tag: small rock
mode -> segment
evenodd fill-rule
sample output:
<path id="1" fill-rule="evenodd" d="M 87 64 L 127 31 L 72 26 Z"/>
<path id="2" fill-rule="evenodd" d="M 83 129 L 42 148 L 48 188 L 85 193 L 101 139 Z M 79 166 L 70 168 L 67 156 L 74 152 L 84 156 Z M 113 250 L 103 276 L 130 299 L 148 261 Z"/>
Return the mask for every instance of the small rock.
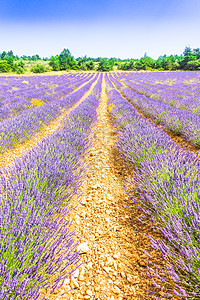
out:
<path id="1" fill-rule="evenodd" d="M 120 294 L 121 292 L 121 290 L 116 286 L 115 285 L 112 289 L 112 291 L 116 294 Z"/>
<path id="2" fill-rule="evenodd" d="M 107 261 L 109 265 L 113 265 L 113 259 L 112 258 L 108 256 L 107 259 Z"/>
<path id="3" fill-rule="evenodd" d="M 70 283 L 70 278 L 66 278 L 64 281 L 63 286 L 69 285 Z"/>
<path id="4" fill-rule="evenodd" d="M 82 267 L 79 274 L 79 279 L 80 281 L 84 281 L 85 268 L 83 267 Z"/>
<path id="5" fill-rule="evenodd" d="M 79 286 L 79 285 L 76 279 L 72 276 L 70 282 L 71 289 L 72 288 L 78 288 Z"/>
<path id="6" fill-rule="evenodd" d="M 128 274 L 127 273 L 126 277 L 129 282 L 133 282 L 133 278 L 132 275 Z"/>
<path id="7" fill-rule="evenodd" d="M 76 269 L 72 274 L 73 277 L 76 278 L 79 276 L 79 269 Z"/>
<path id="8" fill-rule="evenodd" d="M 104 265 L 103 269 L 105 272 L 109 274 L 110 268 L 109 267 L 105 267 Z"/>
<path id="9" fill-rule="evenodd" d="M 84 197 L 80 203 L 83 205 L 86 205 L 87 203 L 86 199 Z"/>
<path id="10" fill-rule="evenodd" d="M 93 185 L 92 188 L 92 189 L 96 189 L 100 188 L 100 185 L 96 184 L 97 185 Z"/>
<path id="11" fill-rule="evenodd" d="M 93 294 L 91 290 L 86 290 L 86 294 L 90 296 L 91 298 Z"/>
<path id="12" fill-rule="evenodd" d="M 111 295 L 110 300 L 115 300 L 113 295 L 112 297 Z"/>
<path id="13" fill-rule="evenodd" d="M 141 267 L 146 267 L 147 266 L 147 262 L 143 260 L 141 260 L 138 262 Z"/>
<path id="14" fill-rule="evenodd" d="M 80 225 L 80 218 L 77 214 L 74 218 L 75 219 L 75 223 L 78 225 Z"/>
<path id="15" fill-rule="evenodd" d="M 87 265 L 87 269 L 92 269 L 93 265 L 92 261 L 91 263 L 90 261 Z"/>
<path id="16" fill-rule="evenodd" d="M 103 261 L 101 261 L 100 264 L 103 268 L 104 266 L 105 265 Z"/>
<path id="17" fill-rule="evenodd" d="M 114 267 L 116 271 L 118 268 L 117 263 L 118 262 L 114 261 Z"/>
<path id="18" fill-rule="evenodd" d="M 126 276 L 124 272 L 122 270 L 121 273 L 120 273 L 122 278 L 126 278 Z"/>
<path id="19" fill-rule="evenodd" d="M 108 201 L 109 200 L 113 200 L 113 198 L 109 193 L 107 196 Z"/>
<path id="20" fill-rule="evenodd" d="M 119 259 L 120 255 L 120 252 L 118 252 L 114 254 L 113 257 L 113 258 L 118 259 Z"/>
<path id="21" fill-rule="evenodd" d="M 89 248 L 86 242 L 82 242 L 84 243 L 79 244 L 77 248 L 77 251 L 81 253 L 79 254 L 83 254 L 88 252 L 89 250 Z"/>
<path id="22" fill-rule="evenodd" d="M 110 223 L 110 218 L 108 217 L 106 217 L 105 220 L 109 225 Z"/>

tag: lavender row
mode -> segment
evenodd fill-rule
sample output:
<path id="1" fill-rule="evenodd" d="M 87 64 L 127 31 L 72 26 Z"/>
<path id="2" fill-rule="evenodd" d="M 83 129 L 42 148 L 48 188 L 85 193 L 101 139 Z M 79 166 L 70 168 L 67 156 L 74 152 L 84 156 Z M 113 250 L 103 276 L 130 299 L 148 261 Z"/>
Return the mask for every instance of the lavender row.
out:
<path id="1" fill-rule="evenodd" d="M 73 92 L 69 95 L 60 100 L 58 100 L 52 104 L 48 104 L 32 109 L 29 111 L 24 112 L 18 116 L 4 121 L 0 123 L 0 153 L 4 152 L 8 149 L 14 147 L 17 143 L 21 143 L 27 140 L 34 134 L 46 125 L 47 125 L 54 119 L 61 114 L 63 111 L 68 109 L 78 102 L 81 98 L 91 86 L 96 79 L 98 75 L 96 75 L 92 80 L 78 90 Z"/>
<path id="2" fill-rule="evenodd" d="M 147 116 L 155 120 L 157 123 L 162 125 L 171 131 L 178 135 L 182 135 L 186 140 L 190 142 L 194 145 L 200 148 L 200 116 L 192 114 L 190 112 L 179 109 L 167 104 L 160 102 L 137 93 L 130 89 L 126 87 L 111 75 L 110 77 L 116 86 L 127 99 L 146 116 Z"/>
<path id="3" fill-rule="evenodd" d="M 70 76 L 63 75 L 61 76 L 56 76 L 60 78 L 50 76 L 46 78 L 42 78 L 38 76 L 31 81 L 28 76 L 28 80 L 20 80 L 20 83 L 16 83 L 16 79 L 12 80 L 13 76 L 9 82 L 10 86 L 9 90 L 2 89 L 0 95 L 0 121 L 4 120 L 8 118 L 13 117 L 21 113 L 26 110 L 49 103 L 58 99 L 62 99 L 63 97 L 67 95 L 82 84 L 91 79 L 92 75 L 82 78 L 82 76 Z M 2 84 L 2 78 L 0 78 Z"/>
<path id="4" fill-rule="evenodd" d="M 199 73 L 197 76 L 196 72 L 190 72 L 191 76 L 190 75 L 190 80 L 186 85 L 185 81 L 186 75 L 182 78 L 182 82 L 178 81 L 177 83 L 177 78 L 175 76 L 170 80 L 171 73 L 169 73 L 168 81 L 158 81 L 161 75 L 155 72 L 149 74 L 148 78 L 150 77 L 151 81 L 145 82 L 146 74 L 145 74 L 142 82 L 137 80 L 138 76 L 134 74 L 124 74 L 120 76 L 117 76 L 117 79 L 122 81 L 129 87 L 136 92 L 142 94 L 146 96 L 154 99 L 160 102 L 163 102 L 180 109 L 190 111 L 191 113 L 200 115 L 200 80 Z M 174 75 L 179 74 L 174 72 Z M 198 79 L 197 83 L 195 80 Z M 154 80 L 157 79 L 157 81 Z"/>
<path id="5" fill-rule="evenodd" d="M 0 298 L 5 300 L 10 299 L 38 299 L 42 287 L 48 287 L 54 275 L 55 281 L 51 288 L 52 292 L 58 286 L 62 286 L 63 280 L 73 272 L 68 269 L 77 267 L 79 257 L 74 240 L 74 232 L 70 232 L 70 222 L 67 217 L 69 200 L 76 194 L 84 176 L 83 160 L 90 144 L 88 138 L 91 130 L 91 126 L 97 119 L 96 109 L 99 103 L 99 97 L 101 90 L 101 75 L 92 95 L 83 101 L 81 105 L 72 111 L 59 130 L 44 140 L 35 148 L 23 156 L 21 160 L 16 161 L 13 166 L 1 173 L 1 192 L 0 199 L 2 204 L 0 208 L 0 232 L 1 236 L 0 243 Z"/>
<path id="6" fill-rule="evenodd" d="M 150 216 L 163 237 L 161 240 L 155 240 L 151 237 L 152 246 L 162 252 L 162 256 L 169 267 L 165 270 L 161 270 L 153 268 L 149 268 L 150 273 L 157 288 L 162 288 L 156 281 L 157 278 L 165 284 L 168 280 L 168 276 L 164 276 L 159 273 L 165 272 L 170 275 L 174 282 L 170 295 L 174 293 L 184 299 L 199 299 L 200 295 L 200 226 L 200 196 L 199 192 L 200 180 L 199 173 L 200 163 L 198 158 L 188 151 L 182 151 L 180 147 L 175 144 L 165 132 L 153 125 L 147 120 L 139 115 L 128 101 L 121 96 L 116 90 L 107 77 L 109 104 L 109 109 L 116 125 L 121 130 L 118 137 L 117 148 L 122 154 L 132 165 L 134 169 L 133 174 L 134 181 L 129 180 L 126 184 L 127 188 L 132 199 L 145 214 Z M 134 186 L 134 191 L 130 191 L 130 185 Z M 155 262 L 150 259 L 150 263 L 154 266 Z"/>

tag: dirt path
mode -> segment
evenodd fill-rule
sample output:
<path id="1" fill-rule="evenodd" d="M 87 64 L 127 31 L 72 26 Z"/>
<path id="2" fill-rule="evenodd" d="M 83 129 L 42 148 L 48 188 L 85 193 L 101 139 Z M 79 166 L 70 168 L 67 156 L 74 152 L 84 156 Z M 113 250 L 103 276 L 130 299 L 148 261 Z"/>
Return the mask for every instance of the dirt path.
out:
<path id="1" fill-rule="evenodd" d="M 31 149 L 44 139 L 46 137 L 50 135 L 57 130 L 61 126 L 62 122 L 68 114 L 83 102 L 89 95 L 97 82 L 99 76 L 96 81 L 93 83 L 91 87 L 78 102 L 69 109 L 62 114 L 57 118 L 51 122 L 48 126 L 46 126 L 34 135 L 30 139 L 23 143 L 18 145 L 14 148 L 5 152 L 6 153 L 0 154 L 0 169 L 3 169 L 4 165 L 6 167 L 12 165 L 13 161 L 17 158 L 21 158 L 24 153 Z M 76 91 L 83 87 L 85 85 L 93 79 L 92 77 L 92 79 L 82 85 L 75 90 Z"/>
<path id="2" fill-rule="evenodd" d="M 148 234 L 151 229 L 148 224 L 142 226 L 137 218 L 140 214 L 124 192 L 123 183 L 124 178 L 131 175 L 131 171 L 123 162 L 119 154 L 114 148 L 114 144 L 116 136 L 116 131 L 111 122 L 110 117 L 107 111 L 107 103 L 108 101 L 105 88 L 105 80 L 103 80 L 103 87 L 102 96 L 98 113 L 99 122 L 94 128 L 94 132 L 96 137 L 87 161 L 90 166 L 87 178 L 81 187 L 82 195 L 82 203 L 77 206 L 72 212 L 70 217 L 74 217 L 74 222 L 73 227 L 77 233 L 77 238 L 82 237 L 82 241 L 78 248 L 81 253 L 81 266 L 70 279 L 66 279 L 62 288 L 48 298 L 56 300 L 63 299 L 75 300 L 76 299 L 96 299 L 109 300 L 138 299 L 143 300 L 152 299 L 146 291 L 152 288 L 151 280 L 146 276 L 147 265 L 143 251 L 143 248 L 153 253 L 147 238 L 144 236 L 144 232 Z M 60 296 L 61 293 L 69 291 L 70 289 L 74 289 L 64 296 Z"/>

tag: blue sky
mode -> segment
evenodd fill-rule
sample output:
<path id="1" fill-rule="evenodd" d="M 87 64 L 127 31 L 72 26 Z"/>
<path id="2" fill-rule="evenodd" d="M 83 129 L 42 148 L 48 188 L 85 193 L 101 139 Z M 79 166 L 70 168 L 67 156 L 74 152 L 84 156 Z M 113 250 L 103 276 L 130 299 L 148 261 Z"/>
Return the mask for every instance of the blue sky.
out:
<path id="1" fill-rule="evenodd" d="M 200 24 L 200 0 L 98 0 L 28 0 L 0 0 L 0 51 L 13 49 L 14 53 L 20 55 L 25 54 L 29 55 L 38 54 L 43 57 L 59 54 L 65 48 L 69 48 L 72 53 L 75 57 L 87 55 L 93 57 L 104 56 L 109 57 L 113 56 L 123 58 L 139 58 L 143 56 L 145 52 L 151 57 L 156 58 L 160 55 L 165 54 L 181 54 L 186 46 L 190 45 L 193 48 L 200 47 L 200 36 L 199 32 Z"/>

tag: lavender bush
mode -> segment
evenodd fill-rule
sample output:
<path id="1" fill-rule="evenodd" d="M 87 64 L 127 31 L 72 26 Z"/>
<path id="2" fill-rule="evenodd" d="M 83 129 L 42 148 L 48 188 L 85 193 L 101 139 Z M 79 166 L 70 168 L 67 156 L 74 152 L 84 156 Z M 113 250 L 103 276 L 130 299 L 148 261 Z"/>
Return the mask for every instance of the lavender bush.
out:
<path id="1" fill-rule="evenodd" d="M 150 98 L 137 93 L 132 90 L 132 89 L 124 87 L 118 80 L 114 79 L 111 74 L 111 80 L 115 83 L 117 88 L 119 88 L 122 93 L 129 101 L 145 115 L 149 117 L 154 119 L 157 123 L 163 125 L 169 130 L 173 132 L 178 135 L 183 135 L 184 138 L 196 146 L 200 148 L 200 126 L 199 128 L 200 120 L 200 116 L 191 113 L 172 106 L 168 104 L 160 102 Z"/>
<path id="2" fill-rule="evenodd" d="M 70 231 L 70 222 L 67 217 L 69 201 L 77 192 L 85 171 L 82 162 L 90 144 L 88 139 L 92 125 L 97 119 L 96 109 L 98 106 L 102 77 L 100 77 L 93 91 L 93 95 L 87 98 L 75 109 L 68 116 L 60 129 L 44 140 L 20 159 L 14 162 L 13 166 L 2 171 L 0 175 L 1 188 L 0 199 L 1 203 L 0 210 L 0 255 L 1 259 L 0 268 L 0 299 L 38 299 L 41 287 L 48 287 L 53 274 L 55 279 L 54 284 L 51 288 L 53 292 L 57 286 L 62 286 L 63 280 L 72 273 L 68 267 L 75 268 L 79 260 L 79 253 L 75 250 L 76 244 L 73 237 L 74 233 Z"/>
<path id="3" fill-rule="evenodd" d="M 36 107 L 37 105 L 34 100 L 39 101 L 40 105 L 50 103 L 57 99 L 61 99 L 67 95 L 71 92 L 76 88 L 91 78 L 88 73 L 87 78 L 83 78 L 80 73 L 75 75 L 71 74 L 66 75 L 58 76 L 47 76 L 41 77 L 42 76 L 27 77 L 0 77 L 0 121 L 13 117 L 19 114 L 28 109 Z"/>
<path id="4" fill-rule="evenodd" d="M 150 72 L 138 73 L 134 72 L 128 73 L 124 73 L 121 75 L 115 76 L 119 80 L 123 81 L 127 85 L 136 92 L 152 98 L 160 102 L 163 102 L 184 110 L 187 110 L 195 114 L 200 114 L 200 72 L 187 72 L 183 71 L 181 72 Z"/>
<path id="5" fill-rule="evenodd" d="M 130 195 L 144 213 L 150 216 L 164 238 L 161 240 L 155 240 L 151 237 L 152 246 L 156 249 L 160 249 L 162 256 L 166 261 L 168 266 L 166 273 L 170 274 L 174 282 L 172 289 L 176 295 L 183 299 L 199 299 L 200 295 L 200 249 L 199 245 L 200 239 L 199 219 L 200 211 L 200 200 L 199 187 L 200 183 L 199 172 L 200 160 L 188 151 L 182 151 L 170 138 L 167 134 L 153 125 L 147 120 L 141 117 L 134 109 L 130 103 L 118 93 L 107 77 L 109 104 L 112 108 L 110 111 L 116 125 L 121 128 L 117 145 L 118 150 L 125 156 L 128 161 L 132 163 L 134 169 L 133 173 L 134 181 L 127 182 L 128 187 L 131 184 L 137 188 L 136 193 L 132 192 Z M 160 280 L 167 282 L 168 277 L 160 276 L 158 270 L 149 268 L 151 274 L 154 273 L 154 282 L 156 286 L 162 288 L 155 281 L 156 276 Z"/>
<path id="6" fill-rule="evenodd" d="M 55 101 L 53 104 L 47 104 L 28 110 L 13 118 L 10 118 L 0 123 L 0 153 L 2 153 L 16 145 L 17 143 L 21 143 L 25 141 L 31 137 L 31 136 L 37 132 L 43 127 L 48 124 L 65 110 L 69 109 L 71 107 L 80 100 L 80 99 L 91 86 L 94 81 L 96 80 L 98 75 L 96 75 L 92 80 L 78 90 L 73 92 L 67 96 Z"/>

